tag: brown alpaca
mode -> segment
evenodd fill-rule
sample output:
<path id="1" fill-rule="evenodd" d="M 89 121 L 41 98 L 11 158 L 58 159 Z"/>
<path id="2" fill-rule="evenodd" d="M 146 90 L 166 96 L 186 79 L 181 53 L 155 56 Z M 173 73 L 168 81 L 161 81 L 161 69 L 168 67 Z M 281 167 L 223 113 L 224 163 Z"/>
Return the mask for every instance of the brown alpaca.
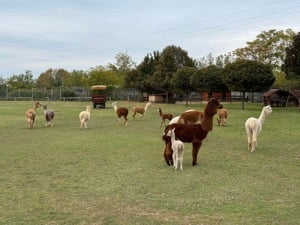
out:
<path id="1" fill-rule="evenodd" d="M 204 115 L 204 113 L 200 111 L 192 109 L 183 113 L 178 120 L 178 123 L 188 124 L 192 124 L 201 123 L 203 119 Z"/>
<path id="2" fill-rule="evenodd" d="M 223 107 L 217 99 L 213 99 L 207 102 L 204 112 L 204 116 L 201 124 L 171 124 L 166 127 L 165 132 L 162 138 L 165 142 L 164 156 L 165 160 L 168 165 L 172 165 L 173 163 L 172 158 L 171 149 L 169 149 L 171 145 L 170 143 L 171 141 L 167 134 L 169 130 L 175 128 L 175 132 L 176 138 L 183 142 L 192 143 L 193 147 L 192 152 L 193 162 L 192 160 L 192 165 L 197 165 L 197 156 L 203 140 L 207 137 L 208 132 L 213 129 L 213 118 L 217 111 L 219 109 Z"/>
<path id="3" fill-rule="evenodd" d="M 159 114 L 162 120 L 160 126 L 161 129 L 163 123 L 165 126 L 165 120 L 167 120 L 171 121 L 173 117 L 173 115 L 168 113 L 169 114 L 163 114 L 161 108 L 158 108 Z"/>
<path id="4" fill-rule="evenodd" d="M 222 126 L 226 126 L 227 124 L 228 111 L 224 108 L 223 109 L 219 109 L 218 111 L 218 115 L 217 120 L 219 127 L 220 125 Z"/>
<path id="5" fill-rule="evenodd" d="M 135 116 L 137 113 L 140 114 L 140 118 L 144 116 L 146 111 L 147 111 L 148 108 L 151 104 L 151 102 L 147 102 L 144 108 L 135 107 L 132 109 L 133 113 L 132 117 L 135 119 Z"/>
<path id="6" fill-rule="evenodd" d="M 128 113 L 128 109 L 125 107 L 117 107 L 116 102 L 113 102 L 112 105 L 114 109 L 114 110 L 116 113 L 120 124 L 120 119 L 123 117 L 125 121 L 124 123 L 127 127 L 127 121 L 128 121 L 127 117 Z"/>
<path id="7" fill-rule="evenodd" d="M 26 115 L 28 124 L 30 129 L 33 128 L 33 124 L 35 120 L 36 116 L 36 109 L 42 106 L 39 102 L 36 102 L 34 106 L 34 109 L 28 109 L 25 114 Z"/>

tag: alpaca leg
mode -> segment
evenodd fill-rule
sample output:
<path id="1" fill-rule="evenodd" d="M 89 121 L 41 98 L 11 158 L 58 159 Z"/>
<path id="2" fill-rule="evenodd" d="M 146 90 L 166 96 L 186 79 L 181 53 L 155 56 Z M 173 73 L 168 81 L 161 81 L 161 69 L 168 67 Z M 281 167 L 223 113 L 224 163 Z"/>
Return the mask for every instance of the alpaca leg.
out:
<path id="1" fill-rule="evenodd" d="M 180 160 L 180 169 L 183 170 L 183 157 L 181 155 Z"/>
<path id="2" fill-rule="evenodd" d="M 124 123 L 126 127 L 127 125 L 127 116 L 124 116 L 124 121 L 125 119 Z"/>
<path id="3" fill-rule="evenodd" d="M 252 141 L 252 145 L 251 152 L 252 152 L 256 149 L 257 143 L 257 137 L 256 133 L 253 133 Z"/>
<path id="4" fill-rule="evenodd" d="M 174 165 L 174 169 L 177 170 L 178 163 L 177 159 L 176 152 L 174 149 L 173 152 L 172 157 Z"/>
<path id="5" fill-rule="evenodd" d="M 197 165 L 197 156 L 202 143 L 200 142 L 193 142 L 192 145 L 193 143 L 192 155 L 193 159 L 192 164 L 193 166 Z"/>
<path id="6" fill-rule="evenodd" d="M 169 166 L 173 164 L 172 154 L 173 152 L 171 148 L 171 144 L 172 143 L 168 142 L 165 144 L 164 153 L 164 158 L 167 164 L 168 166 L 169 164 Z"/>
<path id="7" fill-rule="evenodd" d="M 224 126 L 225 126 L 225 121 L 223 117 L 221 120 L 221 125 Z"/>
<path id="8" fill-rule="evenodd" d="M 246 128 L 247 136 L 248 150 L 250 151 L 252 148 L 252 135 L 253 135 L 251 131 L 247 129 Z"/>
<path id="9" fill-rule="evenodd" d="M 218 117 L 217 120 L 218 126 L 220 126 L 221 121 Z"/>

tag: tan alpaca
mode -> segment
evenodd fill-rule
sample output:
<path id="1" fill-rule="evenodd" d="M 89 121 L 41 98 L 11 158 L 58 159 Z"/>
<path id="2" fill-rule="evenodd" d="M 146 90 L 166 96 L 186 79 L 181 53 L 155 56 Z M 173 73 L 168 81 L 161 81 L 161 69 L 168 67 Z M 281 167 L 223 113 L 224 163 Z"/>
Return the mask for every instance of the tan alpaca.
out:
<path id="1" fill-rule="evenodd" d="M 36 109 L 42 106 L 39 102 L 36 102 L 34 106 L 34 109 L 28 109 L 25 114 L 26 115 L 28 124 L 30 129 L 33 128 L 33 124 L 36 118 Z"/>
<path id="2" fill-rule="evenodd" d="M 144 116 L 148 108 L 151 104 L 151 102 L 147 102 L 144 108 L 135 107 L 132 109 L 133 113 L 132 117 L 135 119 L 135 116 L 137 113 L 140 114 L 140 118 Z"/>

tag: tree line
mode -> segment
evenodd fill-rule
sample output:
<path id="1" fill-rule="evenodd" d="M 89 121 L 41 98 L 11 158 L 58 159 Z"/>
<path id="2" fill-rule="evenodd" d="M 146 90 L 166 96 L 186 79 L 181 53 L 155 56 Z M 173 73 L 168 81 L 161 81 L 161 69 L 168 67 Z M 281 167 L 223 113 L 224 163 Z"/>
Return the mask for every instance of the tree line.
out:
<path id="1" fill-rule="evenodd" d="M 14 75 L 6 79 L 0 77 L 0 85 L 8 85 L 13 88 L 31 88 L 36 87 L 48 89 L 59 87 L 89 87 L 96 84 L 104 84 L 112 87 L 131 88 L 143 92 L 151 93 L 174 92 L 186 95 L 193 91 L 205 91 L 209 92 L 216 91 L 222 92 L 231 90 L 245 92 L 265 91 L 271 87 L 285 89 L 300 89 L 300 33 L 296 34 L 293 30 L 289 29 L 285 30 L 278 30 L 273 29 L 271 30 L 262 32 L 256 36 L 255 40 L 247 42 L 245 47 L 234 50 L 233 52 L 215 57 L 211 54 L 199 59 L 194 59 L 189 56 L 187 51 L 178 46 L 172 45 L 165 47 L 161 52 L 155 51 L 147 54 L 139 64 L 134 63 L 131 58 L 127 53 L 118 53 L 115 58 L 116 60 L 115 64 L 110 64 L 106 66 L 98 66 L 85 71 L 81 70 L 66 71 L 65 69 L 49 69 L 39 75 L 38 79 L 33 79 L 32 71 L 28 70 L 24 74 Z"/>

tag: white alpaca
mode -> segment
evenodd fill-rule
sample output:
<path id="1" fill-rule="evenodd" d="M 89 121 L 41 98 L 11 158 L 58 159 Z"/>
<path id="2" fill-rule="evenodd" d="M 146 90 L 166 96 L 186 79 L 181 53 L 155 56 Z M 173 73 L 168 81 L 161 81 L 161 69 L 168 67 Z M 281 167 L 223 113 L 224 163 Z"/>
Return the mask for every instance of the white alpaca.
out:
<path id="1" fill-rule="evenodd" d="M 90 114 L 91 108 L 90 106 L 86 106 L 86 110 L 81 112 L 80 112 L 79 116 L 80 122 L 80 128 L 87 128 L 87 124 L 90 119 Z"/>
<path id="2" fill-rule="evenodd" d="M 270 105 L 263 107 L 262 111 L 258 119 L 253 117 L 248 118 L 245 123 L 245 127 L 247 135 L 248 143 L 248 150 L 252 150 L 250 151 L 253 152 L 257 146 L 257 137 L 260 132 L 261 132 L 262 128 L 262 126 L 267 115 L 271 114 L 272 113 L 272 109 Z"/>
<path id="3" fill-rule="evenodd" d="M 173 118 L 169 123 L 170 124 L 178 123 L 178 121 L 180 117 L 181 116 L 177 116 Z"/>
<path id="4" fill-rule="evenodd" d="M 184 145 L 182 141 L 178 140 L 176 140 L 175 133 L 175 128 L 171 129 L 173 130 L 169 130 L 168 135 L 169 136 L 171 137 L 171 147 L 173 151 L 173 152 L 172 156 L 175 170 L 177 170 L 179 164 L 181 170 L 183 170 L 183 163 L 184 149 Z"/>

